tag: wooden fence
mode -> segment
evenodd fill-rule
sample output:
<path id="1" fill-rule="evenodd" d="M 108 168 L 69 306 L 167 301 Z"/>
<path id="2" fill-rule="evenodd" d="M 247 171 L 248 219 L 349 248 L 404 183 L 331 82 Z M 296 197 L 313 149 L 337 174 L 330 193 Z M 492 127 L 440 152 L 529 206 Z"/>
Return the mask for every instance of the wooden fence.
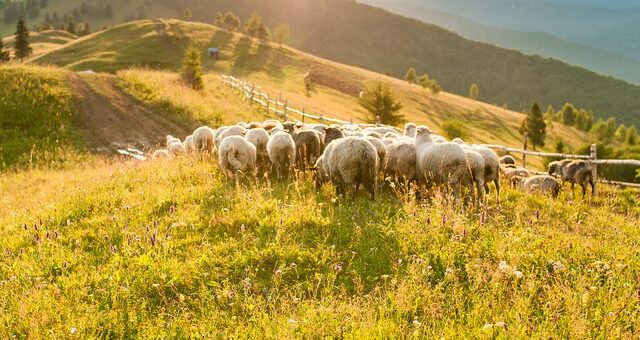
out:
<path id="1" fill-rule="evenodd" d="M 291 119 L 290 114 L 294 114 L 300 117 L 303 122 L 307 119 L 311 119 L 322 122 L 327 122 L 341 124 L 353 124 L 353 121 L 347 121 L 322 115 L 312 114 L 305 111 L 305 109 L 300 110 L 289 106 L 288 100 L 282 100 L 279 96 L 278 100 L 273 99 L 268 93 L 262 92 L 260 87 L 253 84 L 228 75 L 222 75 L 222 82 L 227 85 L 240 91 L 251 103 L 255 102 L 265 108 L 268 113 L 273 113 L 277 116 L 285 120 Z M 623 165 L 640 167 L 640 160 L 610 160 L 597 158 L 597 149 L 596 144 L 592 144 L 590 150 L 590 155 L 577 155 L 557 153 L 548 153 L 533 151 L 490 144 L 482 144 L 492 149 L 510 153 L 518 153 L 523 155 L 523 166 L 526 167 L 525 159 L 527 155 L 531 156 L 544 157 L 563 159 L 573 159 L 586 160 L 595 165 L 594 168 L 594 177 L 598 183 L 627 187 L 640 188 L 640 183 L 631 183 L 598 179 L 597 170 L 597 165 Z M 356 124 L 361 127 L 386 126 L 379 124 Z M 540 174 L 547 174 L 542 172 L 533 171 L 533 173 Z M 402 130 L 392 127 L 398 131 Z"/>

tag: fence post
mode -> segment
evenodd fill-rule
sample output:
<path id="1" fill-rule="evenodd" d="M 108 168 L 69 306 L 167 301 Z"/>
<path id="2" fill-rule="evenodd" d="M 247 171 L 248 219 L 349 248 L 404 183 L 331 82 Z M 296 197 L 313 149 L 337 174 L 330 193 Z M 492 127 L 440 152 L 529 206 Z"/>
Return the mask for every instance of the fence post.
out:
<path id="1" fill-rule="evenodd" d="M 524 137 L 523 150 L 526 151 L 527 151 L 528 141 L 528 139 L 526 135 Z M 526 153 L 524 153 L 522 154 L 522 158 L 523 168 L 527 169 L 526 168 Z"/>
<path id="2" fill-rule="evenodd" d="M 283 111 L 284 113 L 284 120 L 287 121 L 288 121 L 287 112 L 288 100 L 286 99 L 285 98 Z"/>
<path id="3" fill-rule="evenodd" d="M 381 118 L 380 116 L 376 116 L 376 125 L 380 125 L 381 123 Z"/>
<path id="4" fill-rule="evenodd" d="M 302 111 L 302 122 L 305 123 L 305 116 L 306 116 L 305 112 L 305 108 L 303 106 Z"/>
<path id="5" fill-rule="evenodd" d="M 249 97 L 250 105 L 254 104 L 253 103 L 254 95 L 255 86 L 255 83 L 252 83 L 251 90 L 250 99 Z"/>
<path id="6" fill-rule="evenodd" d="M 270 105 L 269 96 L 270 95 L 266 94 L 266 109 L 267 113 L 266 111 L 267 117 L 270 113 Z"/>
<path id="7" fill-rule="evenodd" d="M 596 164 L 592 164 L 593 169 L 592 176 L 594 184 L 594 196 L 597 192 L 597 188 L 596 190 L 598 179 L 597 166 Z M 597 160 L 597 144 L 591 144 L 590 149 L 590 155 L 592 160 Z"/>

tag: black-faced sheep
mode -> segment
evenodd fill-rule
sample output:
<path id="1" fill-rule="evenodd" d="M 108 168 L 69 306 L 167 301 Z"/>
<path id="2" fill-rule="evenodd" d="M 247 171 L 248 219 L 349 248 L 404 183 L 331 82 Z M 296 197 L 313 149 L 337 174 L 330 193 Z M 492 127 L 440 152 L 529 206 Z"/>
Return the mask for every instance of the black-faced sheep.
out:
<path id="1" fill-rule="evenodd" d="M 499 163 L 505 165 L 515 165 L 516 163 L 516 161 L 514 157 L 510 155 L 506 155 L 499 158 Z"/>
<path id="2" fill-rule="evenodd" d="M 576 182 L 582 189 L 582 197 L 586 198 L 587 185 L 590 185 L 592 190 L 592 195 L 595 195 L 595 184 L 593 176 L 593 167 L 589 162 L 581 160 L 573 160 L 575 161 L 565 162 L 558 164 L 551 163 L 549 173 L 552 175 L 558 175 L 562 178 L 563 182 L 570 182 L 572 191 L 573 193 Z"/>
<path id="3" fill-rule="evenodd" d="M 555 198 L 558 196 L 561 189 L 561 185 L 559 181 L 552 177 L 548 175 L 537 175 L 530 177 L 515 177 L 514 180 L 517 180 L 517 186 L 521 188 L 524 192 L 531 193 L 536 193 L 548 195 Z"/>
<path id="4" fill-rule="evenodd" d="M 326 146 L 333 141 L 337 139 L 340 139 L 345 137 L 341 130 L 337 127 L 327 127 L 325 130 L 324 142 L 325 146 Z"/>
<path id="5" fill-rule="evenodd" d="M 322 154 L 323 144 L 317 131 L 306 129 L 301 130 L 296 130 L 291 134 L 295 143 L 296 149 L 296 157 L 298 164 L 298 169 L 303 171 L 308 167 L 312 166 L 320 155 Z"/>

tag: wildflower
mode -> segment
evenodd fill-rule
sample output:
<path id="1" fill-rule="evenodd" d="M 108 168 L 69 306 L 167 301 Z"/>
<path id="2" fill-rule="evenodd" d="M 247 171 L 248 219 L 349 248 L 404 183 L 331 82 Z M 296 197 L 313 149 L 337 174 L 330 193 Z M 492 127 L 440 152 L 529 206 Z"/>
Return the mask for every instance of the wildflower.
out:
<path id="1" fill-rule="evenodd" d="M 279 269 L 275 271 L 275 275 L 278 276 L 282 274 L 282 270 L 280 269 Z"/>
<path id="2" fill-rule="evenodd" d="M 392 182 L 388 185 L 393 189 L 395 189 L 396 186 L 394 182 Z"/>
<path id="3" fill-rule="evenodd" d="M 295 324 L 297 323 L 297 320 L 291 318 L 287 320 L 288 323 Z"/>
<path id="4" fill-rule="evenodd" d="M 502 321 L 498 321 L 500 322 L 497 322 L 493 325 L 496 327 L 506 328 L 506 323 Z"/>
<path id="5" fill-rule="evenodd" d="M 339 264 L 335 264 L 334 266 L 334 270 L 339 272 L 340 271 L 342 270 L 342 266 Z"/>
<path id="6" fill-rule="evenodd" d="M 505 261 L 501 261 L 498 267 L 500 271 L 504 273 L 508 273 L 512 271 L 512 267 L 508 265 L 509 264 Z"/>
<path id="7" fill-rule="evenodd" d="M 70 331 L 72 333 L 70 334 L 74 334 L 77 333 L 77 329 L 76 327 L 72 327 Z"/>
<path id="8" fill-rule="evenodd" d="M 449 275 L 447 274 L 453 274 L 453 270 L 450 268 L 446 268 L 445 273 L 445 274 Z"/>
<path id="9" fill-rule="evenodd" d="M 516 271 L 518 270 L 514 271 L 513 270 L 513 275 L 519 279 L 521 279 L 523 277 L 523 273 L 520 271 Z"/>
<path id="10" fill-rule="evenodd" d="M 414 319 L 412 323 L 417 326 L 421 325 L 421 323 L 417 320 L 419 319 Z"/>
<path id="11" fill-rule="evenodd" d="M 565 266 L 559 261 L 557 261 L 553 263 L 553 268 L 554 272 L 559 272 L 564 270 L 565 268 Z"/>
<path id="12" fill-rule="evenodd" d="M 487 330 L 492 329 L 494 325 L 490 323 L 485 324 L 482 328 L 483 330 Z"/>

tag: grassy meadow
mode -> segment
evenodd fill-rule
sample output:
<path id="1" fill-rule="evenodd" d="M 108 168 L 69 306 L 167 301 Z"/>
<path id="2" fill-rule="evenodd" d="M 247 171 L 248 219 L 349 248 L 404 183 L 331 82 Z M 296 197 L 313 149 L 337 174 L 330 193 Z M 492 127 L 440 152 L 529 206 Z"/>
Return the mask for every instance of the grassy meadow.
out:
<path id="1" fill-rule="evenodd" d="M 317 193 L 309 179 L 302 177 L 289 184 L 264 182 L 233 185 L 226 182 L 216 164 L 196 157 L 132 164 L 110 160 L 83 167 L 49 171 L 35 170 L 3 175 L 0 180 L 3 197 L 0 207 L 0 247 L 4 254 L 0 261 L 0 301 L 3 312 L 0 316 L 0 337 L 71 337 L 149 337 L 363 337 L 584 338 L 631 337 L 638 332 L 640 262 L 637 255 L 640 198 L 633 192 L 604 192 L 601 196 L 585 201 L 574 200 L 567 190 L 556 200 L 505 188 L 500 209 L 492 202 L 487 209 L 463 211 L 440 205 L 440 199 L 427 204 L 394 194 L 389 188 L 373 203 L 364 193 L 352 200 L 336 197 L 329 185 Z"/>

